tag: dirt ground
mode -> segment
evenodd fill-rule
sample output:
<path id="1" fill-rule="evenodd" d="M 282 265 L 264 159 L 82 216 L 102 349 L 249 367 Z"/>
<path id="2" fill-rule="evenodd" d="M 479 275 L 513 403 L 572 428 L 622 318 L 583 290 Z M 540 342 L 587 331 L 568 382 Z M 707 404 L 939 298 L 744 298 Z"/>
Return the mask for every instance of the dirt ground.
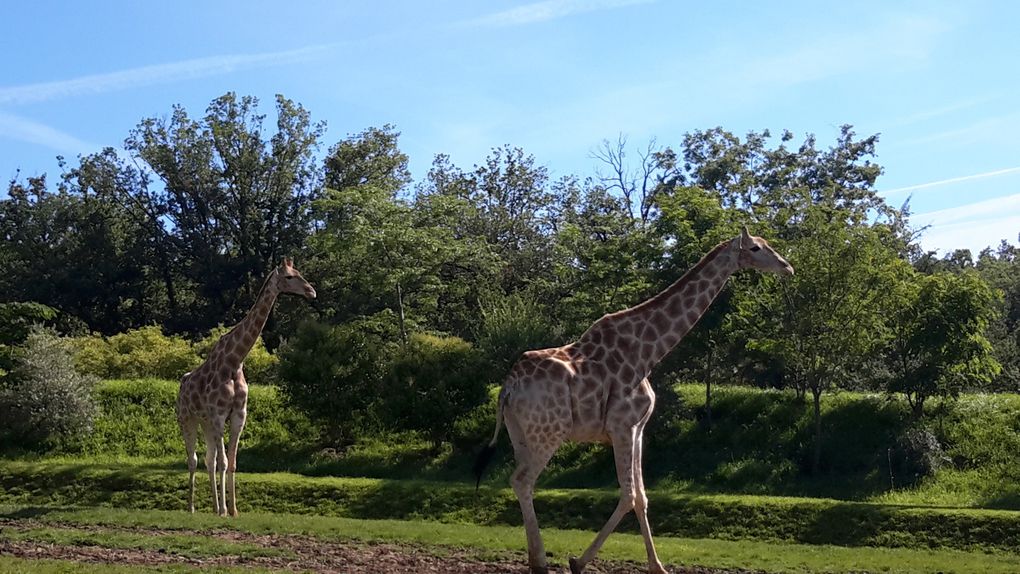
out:
<path id="1" fill-rule="evenodd" d="M 331 541 L 306 536 L 286 535 L 260 535 L 231 531 L 214 531 L 201 534 L 236 543 L 242 543 L 284 551 L 288 556 L 253 556 L 230 554 L 199 558 L 184 556 L 160 549 L 128 549 L 89 545 L 65 545 L 13 540 L 3 535 L 5 530 L 24 530 L 39 526 L 31 521 L 0 520 L 0 555 L 29 559 L 55 559 L 81 562 L 126 565 L 167 565 L 251 567 L 282 571 L 355 574 L 372 573 L 402 574 L 423 573 L 468 574 L 529 574 L 524 553 L 482 561 L 472 552 L 446 548 L 434 548 L 404 544 Z M 596 561 L 585 570 L 594 574 L 639 574 L 647 571 L 642 563 Z M 183 533 L 153 529 L 111 528 L 75 525 L 74 530 L 126 532 L 156 537 Z M 718 570 L 669 566 L 669 571 L 678 574 L 750 574 L 746 571 Z M 550 573 L 570 573 L 565 564 L 551 564 Z M 60 527 L 51 522 L 46 527 Z"/>

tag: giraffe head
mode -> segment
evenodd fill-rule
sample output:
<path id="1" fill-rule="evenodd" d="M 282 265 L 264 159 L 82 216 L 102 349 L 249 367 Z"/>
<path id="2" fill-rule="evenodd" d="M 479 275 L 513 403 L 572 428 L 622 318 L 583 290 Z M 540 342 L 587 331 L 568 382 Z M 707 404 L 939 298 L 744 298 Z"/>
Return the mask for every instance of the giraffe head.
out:
<path id="1" fill-rule="evenodd" d="M 738 263 L 740 268 L 751 268 L 783 275 L 794 275 L 794 268 L 768 244 L 763 238 L 750 235 L 746 226 L 742 226 L 740 235 L 735 241 L 738 248 Z"/>
<path id="2" fill-rule="evenodd" d="M 304 296 L 308 299 L 316 299 L 316 290 L 305 280 L 297 269 L 293 267 L 293 262 L 291 258 L 285 257 L 277 269 L 275 280 L 277 293 L 287 293 Z"/>

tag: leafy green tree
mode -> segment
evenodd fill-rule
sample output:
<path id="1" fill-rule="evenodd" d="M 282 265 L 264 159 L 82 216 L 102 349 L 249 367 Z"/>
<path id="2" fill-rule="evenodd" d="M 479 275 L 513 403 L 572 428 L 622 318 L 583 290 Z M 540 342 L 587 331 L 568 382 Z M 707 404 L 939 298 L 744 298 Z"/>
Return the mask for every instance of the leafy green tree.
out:
<path id="1" fill-rule="evenodd" d="M 398 353 L 385 380 L 384 391 L 385 400 L 380 402 L 390 425 L 401 430 L 413 429 L 423 432 L 431 441 L 434 452 L 438 452 L 442 443 L 450 438 L 457 420 L 484 401 L 487 395 L 487 378 L 482 357 L 468 342 L 456 337 L 445 337 L 416 333 L 411 337 L 407 346 Z"/>
<path id="2" fill-rule="evenodd" d="M 985 249 L 980 253 L 976 266 L 978 273 L 991 287 L 998 290 L 1002 295 L 997 304 L 998 312 L 989 325 L 987 335 L 994 348 L 995 356 L 1002 368 L 991 385 L 991 389 L 1014 392 L 1020 390 L 1020 248 L 1004 241 L 995 250 Z"/>
<path id="3" fill-rule="evenodd" d="M 900 284 L 896 308 L 890 318 L 890 337 L 885 349 L 887 364 L 891 372 L 887 382 L 888 391 L 904 393 L 916 418 L 922 417 L 925 401 L 931 397 L 956 397 L 964 389 L 979 389 L 988 383 L 1001 371 L 985 332 L 995 313 L 995 293 L 974 271 L 959 273 L 940 273 L 919 277 L 916 282 Z"/>
<path id="4" fill-rule="evenodd" d="M 495 149 L 472 172 L 465 172 L 450 163 L 447 156 L 438 155 L 424 183 L 417 188 L 417 204 L 430 207 L 429 212 L 435 214 L 434 206 L 451 207 L 443 221 L 455 237 L 483 239 L 485 250 L 497 255 L 502 271 L 494 286 L 507 293 L 542 284 L 554 283 L 553 236 L 561 217 L 561 203 L 549 184 L 548 170 L 543 166 L 537 165 L 533 156 L 526 155 L 522 149 L 507 146 Z"/>
<path id="5" fill-rule="evenodd" d="M 316 218 L 323 225 L 308 242 L 314 255 L 312 277 L 322 277 L 324 298 L 321 304 L 329 312 L 331 321 L 339 322 L 389 309 L 400 319 L 402 341 L 416 326 L 453 331 L 465 320 L 465 300 L 474 287 L 494 272 L 495 266 L 476 238 L 459 236 L 447 223 L 448 212 L 426 200 L 410 203 L 398 195 L 407 181 L 406 158 L 397 146 L 397 134 L 387 129 L 366 131 L 335 146 L 327 163 L 326 182 L 344 187 L 328 187 L 314 204 Z"/>
<path id="6" fill-rule="evenodd" d="M 880 349 L 889 295 L 909 270 L 909 265 L 899 257 L 888 232 L 878 225 L 846 225 L 846 216 L 823 206 L 813 206 L 803 216 L 797 240 L 778 245 L 796 270 L 795 276 L 779 281 L 769 277 L 738 298 L 737 304 L 748 347 L 775 358 L 782 366 L 782 376 L 802 394 L 810 393 L 813 399 L 815 440 L 811 463 L 812 472 L 820 471 L 822 440 L 820 404 L 822 394 L 834 388 L 852 388 L 862 380 L 871 356 Z"/>
<path id="7" fill-rule="evenodd" d="M 313 158 L 324 125 L 313 123 L 307 110 L 280 95 L 276 99 L 276 131 L 267 139 L 263 134 L 264 115 L 258 113 L 258 98 L 228 93 L 212 101 L 203 119 L 193 120 L 181 106 L 175 107 L 169 119 L 144 118 L 125 141 L 125 148 L 159 178 L 160 185 L 143 185 L 133 197 L 146 217 L 154 242 L 172 240 L 186 280 L 196 287 L 188 314 L 194 320 L 183 327 L 190 331 L 204 331 L 226 318 L 229 324 L 240 317 L 250 305 L 266 272 L 283 256 L 293 254 L 303 246 L 311 225 L 310 203 L 320 187 L 321 173 Z"/>
<path id="8" fill-rule="evenodd" d="M 144 251 L 136 243 L 137 229 L 116 205 L 96 196 L 75 194 L 61 188 L 55 192 L 48 189 L 45 177 L 28 179 L 25 184 L 13 180 L 8 187 L 8 197 L 0 201 L 0 251 L 8 269 L 18 269 L 17 273 L 6 273 L 0 280 L 0 292 L 4 301 L 36 301 L 83 320 L 90 328 L 110 332 L 126 329 L 143 321 L 147 314 L 145 294 L 148 285 L 145 274 Z"/>

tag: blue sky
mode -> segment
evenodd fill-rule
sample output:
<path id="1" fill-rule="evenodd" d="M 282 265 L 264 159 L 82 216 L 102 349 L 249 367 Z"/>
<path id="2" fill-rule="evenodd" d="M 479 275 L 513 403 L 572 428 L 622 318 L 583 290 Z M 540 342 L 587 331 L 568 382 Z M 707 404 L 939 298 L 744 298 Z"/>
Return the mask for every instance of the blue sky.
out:
<path id="1" fill-rule="evenodd" d="M 684 2 L 671 0 L 421 1 L 178 2 L 18 2 L 5 6 L 5 28 L 0 47 L 0 176 L 58 174 L 56 154 L 70 158 L 121 142 L 141 118 L 168 115 L 173 104 L 183 104 L 193 116 L 201 116 L 210 101 L 228 91 L 259 97 L 267 113 L 277 92 L 298 101 L 328 125 L 324 148 L 371 125 L 395 124 L 417 180 L 425 174 L 435 154 L 446 153 L 464 169 L 481 162 L 491 148 L 506 144 L 522 147 L 557 175 L 592 175 L 597 164 L 590 156 L 601 140 L 626 135 L 635 149 L 654 137 L 662 145 L 678 145 L 684 132 L 720 126 L 736 133 L 765 129 L 815 135 L 823 146 L 833 142 L 841 124 L 851 123 L 860 135 L 881 134 L 877 160 L 886 169 L 877 186 L 897 206 L 912 195 L 913 223 L 931 226 L 921 241 L 929 249 L 980 248 L 1007 239 L 1016 244 L 1020 225 L 1020 39 L 1020 2 Z"/>

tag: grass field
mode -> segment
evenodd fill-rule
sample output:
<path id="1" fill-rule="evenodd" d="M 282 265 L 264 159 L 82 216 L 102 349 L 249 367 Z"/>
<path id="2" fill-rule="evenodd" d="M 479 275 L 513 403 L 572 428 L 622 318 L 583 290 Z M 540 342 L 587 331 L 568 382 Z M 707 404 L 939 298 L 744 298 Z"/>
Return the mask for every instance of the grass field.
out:
<path id="1" fill-rule="evenodd" d="M 10 453 L 0 460 L 0 572 L 265 571 L 280 570 L 367 572 L 523 572 L 525 547 L 519 508 L 506 480 L 513 463 L 505 436 L 495 466 L 477 493 L 470 480 L 471 451 L 491 432 L 491 404 L 463 420 L 455 442 L 437 453 L 414 434 L 369 436 L 341 451 L 315 446 L 316 425 L 286 405 L 273 387 L 252 387 L 249 421 L 238 463 L 239 521 L 210 517 L 206 473 L 198 473 L 199 515 L 177 512 L 186 506 L 186 473 L 172 410 L 177 383 L 146 379 L 104 382 L 97 391 L 103 408 L 93 433 L 47 453 Z M 806 476 L 800 466 L 810 444 L 808 409 L 789 393 L 722 387 L 715 396 L 713 429 L 702 428 L 703 387 L 680 384 L 677 417 L 647 440 L 657 454 L 648 460 L 650 516 L 664 562 L 725 570 L 784 572 L 1020 572 L 1020 477 L 1013 460 L 1020 449 L 1020 397 L 972 395 L 936 409 L 924 428 L 939 438 L 943 464 L 935 473 L 911 483 L 889 459 L 907 425 L 902 405 L 885 397 L 843 393 L 823 402 L 826 458 L 821 476 Z M 536 491 L 536 508 L 555 564 L 582 551 L 614 508 L 617 496 L 610 452 L 602 447 L 567 445 L 552 462 Z M 633 517 L 627 517 L 601 554 L 618 573 L 643 572 L 644 552 Z"/>
<path id="2" fill-rule="evenodd" d="M 426 552 L 439 558 L 456 555 L 458 560 L 495 561 L 508 564 L 525 564 L 523 533 L 520 528 L 437 523 L 424 521 L 365 520 L 286 514 L 249 514 L 228 520 L 205 514 L 192 515 L 175 511 L 145 511 L 114 509 L 32 507 L 0 505 L 0 542 L 16 540 L 47 544 L 156 552 L 182 558 L 179 567 L 196 566 L 187 560 L 231 556 L 240 564 L 247 562 L 258 568 L 258 557 L 295 559 L 286 545 L 266 545 L 267 537 L 301 537 L 315 540 L 305 544 L 345 544 L 356 547 L 365 543 L 387 543 Z M 657 536 L 660 557 L 668 564 L 726 569 L 753 568 L 769 572 L 811 573 L 816 572 L 1016 572 L 1020 567 L 1020 556 L 1009 552 L 975 553 L 963 551 L 872 548 L 679 538 Z M 552 562 L 563 565 L 567 556 L 579 553 L 592 540 L 593 532 L 547 528 L 543 531 Z M 599 557 L 612 561 L 644 562 L 644 550 L 639 535 L 617 533 L 610 538 Z M 61 571 L 62 563 L 38 563 L 0 558 L 0 568 L 16 567 L 28 572 Z M 22 526 L 14 528 L 10 524 L 19 521 Z"/>

